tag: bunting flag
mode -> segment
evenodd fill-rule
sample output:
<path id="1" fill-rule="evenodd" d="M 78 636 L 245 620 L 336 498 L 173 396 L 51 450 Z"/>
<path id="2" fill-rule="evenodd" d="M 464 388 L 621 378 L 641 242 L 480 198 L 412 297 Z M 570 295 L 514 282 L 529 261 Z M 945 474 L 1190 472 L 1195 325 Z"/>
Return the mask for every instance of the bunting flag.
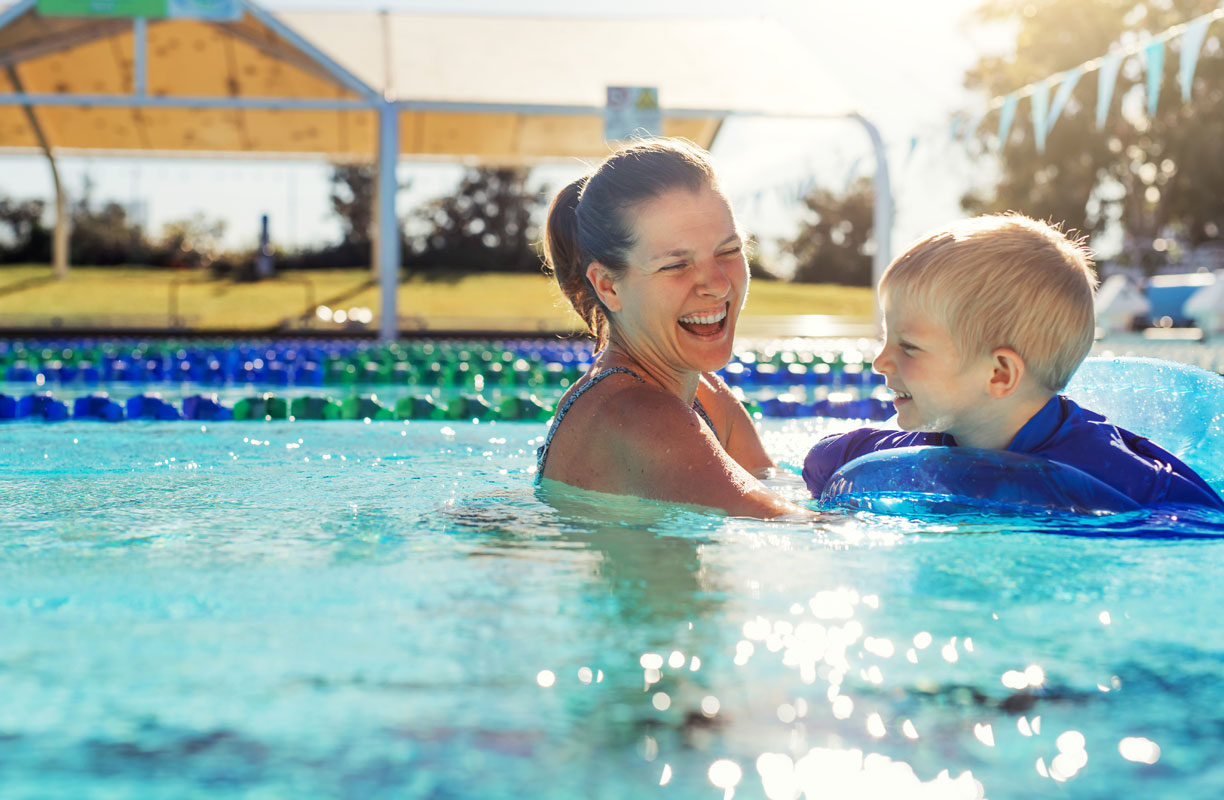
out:
<path id="1" fill-rule="evenodd" d="M 1030 99 L 1032 110 L 1032 121 L 1037 152 L 1044 153 L 1045 149 L 1046 135 L 1048 130 L 1047 119 L 1049 100 L 1049 83 L 1044 81 L 1033 85 L 1033 89 Z"/>
<path id="2" fill-rule="evenodd" d="M 1111 103 L 1117 76 L 1123 55 L 1119 52 L 1113 52 L 1102 57 L 1099 71 L 1098 92 L 1096 114 L 1096 126 L 1098 130 L 1103 129 Z"/>
<path id="3" fill-rule="evenodd" d="M 1055 94 L 1048 112 L 1046 126 L 1046 135 L 1050 132 L 1059 118 L 1064 107 L 1083 73 L 1082 67 L 1077 67 L 1065 73 Z"/>
<path id="4" fill-rule="evenodd" d="M 1006 142 L 1014 117 L 1019 98 L 1017 94 L 1013 92 L 1005 97 L 1003 103 L 1000 114 L 997 138 L 999 148 L 1002 149 Z"/>
<path id="5" fill-rule="evenodd" d="M 1146 63 L 1147 91 L 1147 113 L 1149 118 L 1155 117 L 1159 99 L 1163 72 L 1165 47 L 1163 40 L 1156 40 L 1147 45 L 1144 49 L 1144 58 Z"/>
<path id="6" fill-rule="evenodd" d="M 1211 14 L 1188 23 L 1182 38 L 1179 66 L 1179 79 L 1182 102 L 1190 102 L 1194 74 L 1201 49 L 1208 26 L 1213 18 Z"/>

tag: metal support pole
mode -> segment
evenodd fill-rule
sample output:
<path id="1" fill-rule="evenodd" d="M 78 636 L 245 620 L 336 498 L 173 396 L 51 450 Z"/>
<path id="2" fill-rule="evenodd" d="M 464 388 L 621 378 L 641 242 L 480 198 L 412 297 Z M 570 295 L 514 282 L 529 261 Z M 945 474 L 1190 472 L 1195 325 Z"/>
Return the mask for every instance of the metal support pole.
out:
<path id="1" fill-rule="evenodd" d="M 37 114 L 31 105 L 25 105 L 23 109 L 29 124 L 49 164 L 55 192 L 56 212 L 52 244 L 53 274 L 57 280 L 67 279 L 69 272 L 69 218 L 66 198 L 60 178 L 56 159 L 47 136 Z M 11 83 L 18 93 L 24 93 L 24 86 L 14 65 L 9 64 L 5 69 Z"/>
<path id="2" fill-rule="evenodd" d="M 55 159 L 48 148 L 46 152 L 51 171 L 55 191 L 56 213 L 53 235 L 52 249 L 53 261 L 53 274 L 57 280 L 65 280 L 69 275 L 69 229 L 70 221 L 66 195 L 63 189 Z"/>
<path id="3" fill-rule="evenodd" d="M 876 169 L 874 179 L 874 211 L 873 226 L 875 245 L 875 251 L 873 255 L 872 278 L 873 290 L 878 293 L 878 285 L 884 271 L 891 261 L 891 247 L 893 204 L 886 150 L 878 129 L 871 121 L 859 114 L 853 114 L 853 118 L 865 128 L 871 140 L 876 162 Z M 877 332 L 882 330 L 881 311 L 877 295 L 874 311 L 874 319 Z"/>
<path id="4" fill-rule="evenodd" d="M 394 102 L 384 100 L 379 109 L 379 136 L 377 194 L 378 199 L 377 220 L 377 246 L 381 296 L 380 340 L 384 342 L 392 341 L 397 337 L 398 323 L 397 298 L 400 264 L 399 227 L 396 205 L 398 190 L 396 173 L 399 151 L 398 110 Z"/>

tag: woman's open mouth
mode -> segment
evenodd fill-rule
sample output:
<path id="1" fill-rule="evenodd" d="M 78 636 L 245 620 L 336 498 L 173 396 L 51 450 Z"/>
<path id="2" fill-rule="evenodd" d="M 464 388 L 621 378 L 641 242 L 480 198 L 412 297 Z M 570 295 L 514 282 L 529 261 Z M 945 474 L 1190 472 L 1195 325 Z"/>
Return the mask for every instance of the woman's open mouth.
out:
<path id="1" fill-rule="evenodd" d="M 722 308 L 716 310 L 683 316 L 678 321 L 681 327 L 693 335 L 705 337 L 711 337 L 719 335 L 726 328 L 729 304 L 725 304 Z"/>

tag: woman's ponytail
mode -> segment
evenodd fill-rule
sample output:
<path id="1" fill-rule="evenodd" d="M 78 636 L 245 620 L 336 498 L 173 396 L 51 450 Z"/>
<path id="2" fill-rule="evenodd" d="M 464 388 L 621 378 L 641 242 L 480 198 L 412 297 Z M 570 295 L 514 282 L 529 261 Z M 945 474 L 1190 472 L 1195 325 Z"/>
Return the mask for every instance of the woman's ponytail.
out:
<path id="1" fill-rule="evenodd" d="M 606 314 L 586 276 L 587 263 L 579 242 L 578 207 L 582 191 L 589 177 L 583 176 L 563 188 L 555 197 L 549 209 L 545 226 L 544 245 L 545 268 L 553 274 L 562 292 L 597 341 L 597 349 L 602 349 L 608 335 Z"/>

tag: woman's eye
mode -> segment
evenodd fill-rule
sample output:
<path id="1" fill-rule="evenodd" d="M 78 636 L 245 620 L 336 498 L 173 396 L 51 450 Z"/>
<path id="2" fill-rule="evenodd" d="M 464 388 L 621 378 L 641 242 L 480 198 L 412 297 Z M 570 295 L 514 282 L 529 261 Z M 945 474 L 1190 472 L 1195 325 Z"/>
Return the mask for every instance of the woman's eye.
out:
<path id="1" fill-rule="evenodd" d="M 660 268 L 660 271 L 671 271 L 681 269 L 687 265 L 684 263 L 678 263 L 674 264 L 670 264 Z"/>
<path id="2" fill-rule="evenodd" d="M 738 246 L 731 249 L 726 250 L 720 253 L 719 252 L 719 257 L 729 257 L 737 255 L 742 252 L 742 247 Z"/>

